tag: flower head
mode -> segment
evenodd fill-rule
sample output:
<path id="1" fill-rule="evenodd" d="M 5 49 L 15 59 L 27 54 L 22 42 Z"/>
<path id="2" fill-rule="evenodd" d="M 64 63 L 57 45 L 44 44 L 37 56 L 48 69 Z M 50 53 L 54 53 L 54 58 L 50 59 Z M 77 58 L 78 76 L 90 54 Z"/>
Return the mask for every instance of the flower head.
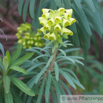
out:
<path id="1" fill-rule="evenodd" d="M 37 34 L 34 33 L 34 31 L 31 30 L 31 25 L 27 23 L 26 24 L 21 24 L 20 27 L 17 28 L 18 32 L 16 35 L 19 40 L 18 40 L 18 43 L 22 44 L 24 49 L 26 49 L 26 48 L 32 48 L 34 46 L 35 42 L 40 42 L 41 43 L 42 42 L 42 46 L 44 46 L 44 44 L 41 37 L 41 33 L 39 32 L 40 30 L 38 30 Z M 19 32 L 22 31 L 22 32 Z M 40 47 L 40 44 L 39 47 Z M 24 28 L 24 27 L 26 27 Z M 37 46 L 35 45 L 35 46 Z M 26 29 L 25 28 L 26 28 Z"/>
<path id="2" fill-rule="evenodd" d="M 43 35 L 44 39 L 48 39 L 49 40 L 54 41 L 59 44 L 59 43 L 62 44 L 62 38 L 63 38 L 67 39 L 69 34 L 71 37 L 73 34 L 73 32 L 66 27 L 69 26 L 70 26 L 75 22 L 77 21 L 73 18 L 72 19 L 73 10 L 71 9 L 59 8 L 58 10 L 44 9 L 42 9 L 43 15 L 42 13 L 42 17 L 39 17 L 40 24 L 41 24 L 44 26 L 38 30 L 41 32 L 43 32 L 44 36 Z"/>

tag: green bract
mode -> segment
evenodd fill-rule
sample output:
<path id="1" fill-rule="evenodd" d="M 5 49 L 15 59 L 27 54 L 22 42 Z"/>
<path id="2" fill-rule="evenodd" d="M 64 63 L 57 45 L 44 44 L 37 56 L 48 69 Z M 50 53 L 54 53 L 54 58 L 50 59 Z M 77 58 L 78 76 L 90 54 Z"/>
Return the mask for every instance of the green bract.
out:
<path id="1" fill-rule="evenodd" d="M 58 10 L 44 9 L 42 9 L 43 15 L 42 13 L 42 17 L 39 17 L 40 24 L 44 26 L 41 28 L 40 29 L 41 33 L 42 31 L 44 35 L 44 39 L 52 40 L 57 42 L 59 45 L 59 43 L 61 44 L 62 42 L 61 43 L 59 39 L 61 38 L 61 41 L 63 37 L 64 39 L 65 37 L 61 35 L 63 35 L 64 34 L 72 36 L 73 34 L 73 32 L 65 27 L 70 26 L 75 22 L 77 21 L 73 18 L 72 17 L 73 10 L 72 9 L 68 9 L 60 8 Z M 66 37 L 67 39 L 68 37 L 68 36 Z"/>

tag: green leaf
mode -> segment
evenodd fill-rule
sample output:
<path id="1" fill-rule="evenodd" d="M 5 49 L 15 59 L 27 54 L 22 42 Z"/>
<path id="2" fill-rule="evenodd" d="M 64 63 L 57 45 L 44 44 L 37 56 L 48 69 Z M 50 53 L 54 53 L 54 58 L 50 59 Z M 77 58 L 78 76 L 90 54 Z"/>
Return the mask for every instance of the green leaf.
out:
<path id="1" fill-rule="evenodd" d="M 35 5 L 36 1 L 34 0 L 30 0 L 30 6 L 29 13 L 30 11 L 30 15 L 33 19 L 34 15 Z"/>
<path id="2" fill-rule="evenodd" d="M 31 61 L 34 61 L 39 58 L 48 56 L 49 58 L 49 55 L 45 54 L 38 56 Z"/>
<path id="3" fill-rule="evenodd" d="M 6 72 L 6 70 L 7 70 L 9 65 L 8 58 L 6 55 L 3 59 L 3 66 Z"/>
<path id="4" fill-rule="evenodd" d="M 72 99 L 72 95 L 69 89 L 65 83 L 61 80 L 59 80 L 59 81 L 63 87 L 64 87 L 68 94 L 68 96 L 69 94 Z"/>
<path id="5" fill-rule="evenodd" d="M 41 101 L 44 89 L 45 82 L 46 76 L 45 78 L 44 76 L 43 81 L 41 85 L 40 90 L 37 100 L 37 102 L 35 103 L 41 103 Z"/>
<path id="6" fill-rule="evenodd" d="M 22 91 L 30 96 L 35 96 L 34 92 L 29 89 L 25 83 L 24 83 L 20 80 L 14 77 L 11 77 L 11 80 L 13 83 L 14 84 Z"/>
<path id="7" fill-rule="evenodd" d="M 62 86 L 60 85 L 58 85 L 60 89 L 62 95 L 66 95 L 66 94 Z"/>
<path id="8" fill-rule="evenodd" d="M 57 82 L 59 79 L 59 68 L 57 62 L 54 61 L 54 63 L 55 75 Z"/>
<path id="9" fill-rule="evenodd" d="M 76 89 L 76 86 L 75 85 L 67 73 L 61 70 L 60 71 L 61 75 L 64 77 L 73 88 Z"/>
<path id="10" fill-rule="evenodd" d="M 28 74 L 27 71 L 20 67 L 16 66 L 11 66 L 10 69 L 20 72 L 26 74 Z"/>
<path id="11" fill-rule="evenodd" d="M 9 93 L 10 87 L 10 77 L 8 76 L 4 76 L 3 78 L 4 88 L 6 93 Z"/>
<path id="12" fill-rule="evenodd" d="M 26 71 L 29 72 L 30 72 L 38 67 L 42 66 L 42 65 L 47 63 L 45 62 L 41 62 L 43 63 L 40 63 L 36 64 L 38 63 L 35 64 Z"/>
<path id="13" fill-rule="evenodd" d="M 35 80 L 35 83 L 37 83 L 39 79 L 43 74 L 46 70 L 50 64 L 54 56 L 52 55 L 48 61 L 47 64 L 41 71 L 37 76 Z"/>
<path id="14" fill-rule="evenodd" d="M 4 49 L 2 44 L 0 42 L 0 49 L 3 55 L 3 58 L 5 54 Z"/>
<path id="15" fill-rule="evenodd" d="M 71 70 L 67 68 L 61 68 L 62 70 L 70 73 L 78 80 L 78 79 L 74 72 Z"/>
<path id="16" fill-rule="evenodd" d="M 28 11 L 29 0 L 26 0 L 23 8 L 23 18 L 24 22 L 26 19 L 27 9 Z"/>
<path id="17" fill-rule="evenodd" d="M 50 9 L 55 10 L 57 9 L 57 6 L 54 0 L 50 0 Z"/>
<path id="18" fill-rule="evenodd" d="M 90 8 L 92 12 L 96 12 L 94 11 L 96 10 L 94 4 L 92 0 L 83 0 L 86 4 L 88 7 L 89 8 Z"/>
<path id="19" fill-rule="evenodd" d="M 33 26 L 34 24 L 35 32 L 37 32 L 37 28 L 41 26 L 40 25 L 39 22 L 38 17 L 40 17 L 42 13 L 41 11 L 43 4 L 43 0 L 40 0 L 39 4 L 36 10 L 36 12 L 34 16 L 34 18 L 32 24 Z"/>
<path id="20" fill-rule="evenodd" d="M 65 56 L 66 56 L 66 52 L 65 54 L 64 50 L 60 49 L 57 49 Z"/>
<path id="21" fill-rule="evenodd" d="M 63 59 L 64 60 L 68 60 L 75 64 L 75 61 L 72 59 L 66 56 L 58 56 L 60 57 L 55 58 L 59 61 Z"/>
<path id="22" fill-rule="evenodd" d="M 16 66 L 20 65 L 32 57 L 34 53 L 28 53 L 28 54 L 22 57 L 16 61 L 13 65 Z"/>
<path id="23" fill-rule="evenodd" d="M 84 66 L 84 65 L 81 61 L 74 59 L 72 60 L 76 61 L 74 62 L 80 64 Z"/>
<path id="24" fill-rule="evenodd" d="M 18 9 L 18 10 L 20 16 L 22 12 L 23 4 L 24 0 L 19 0 Z"/>
<path id="25" fill-rule="evenodd" d="M 51 86 L 51 92 L 54 103 L 59 103 L 57 101 L 57 97 L 53 89 L 52 88 Z"/>
<path id="26" fill-rule="evenodd" d="M 51 82 L 50 71 L 48 71 L 48 78 L 46 84 L 45 97 L 46 102 L 48 103 L 48 102 L 50 98 L 49 92 L 50 90 Z"/>
<path id="27" fill-rule="evenodd" d="M 6 53 L 7 59 L 8 57 L 8 62 L 10 62 L 10 54 L 8 50 Z"/>
<path id="28" fill-rule="evenodd" d="M 10 61 L 10 65 L 13 64 L 20 54 L 21 53 L 22 45 L 18 45 L 17 49 L 15 51 L 11 57 Z"/>
<path id="29" fill-rule="evenodd" d="M 54 0 L 57 6 L 59 7 L 63 7 L 62 4 L 61 0 Z"/>
<path id="30" fill-rule="evenodd" d="M 15 102 L 16 103 L 23 103 L 23 102 L 20 97 L 19 94 L 18 94 L 13 90 L 12 89 L 13 99 Z"/>
<path id="31" fill-rule="evenodd" d="M 77 80 L 73 78 L 69 73 L 68 75 L 72 81 L 80 87 L 85 90 L 84 86 Z"/>
<path id="32" fill-rule="evenodd" d="M 9 93 L 6 93 L 4 94 L 5 98 L 5 102 L 8 103 L 13 103 L 13 100 L 11 92 L 9 90 Z"/>
<path id="33" fill-rule="evenodd" d="M 59 103 L 60 103 L 60 97 L 61 93 L 59 88 L 58 87 L 59 84 L 58 83 L 53 77 L 52 79 L 53 85 L 55 89 Z"/>
<path id="34" fill-rule="evenodd" d="M 92 35 L 92 33 L 87 19 L 81 5 L 81 0 L 76 1 L 78 0 L 73 0 L 75 6 L 75 10 L 77 11 L 75 11 L 78 15 L 81 21 L 82 22 L 85 29 L 89 35 Z"/>

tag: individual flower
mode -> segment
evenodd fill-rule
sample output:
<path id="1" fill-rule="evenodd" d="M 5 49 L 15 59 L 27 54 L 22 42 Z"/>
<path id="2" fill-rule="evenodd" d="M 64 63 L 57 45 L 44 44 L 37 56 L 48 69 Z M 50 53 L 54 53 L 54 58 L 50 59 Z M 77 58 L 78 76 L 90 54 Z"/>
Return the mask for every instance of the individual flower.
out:
<path id="1" fill-rule="evenodd" d="M 64 14 L 65 13 L 65 9 L 64 8 L 60 8 L 57 10 L 61 13 L 59 14 Z"/>
<path id="2" fill-rule="evenodd" d="M 62 22 L 61 18 L 57 16 L 55 19 L 55 24 L 61 23 Z"/>
<path id="3" fill-rule="evenodd" d="M 63 22 L 63 27 L 65 27 L 71 24 L 68 20 L 64 19 Z"/>
<path id="4" fill-rule="evenodd" d="M 69 20 L 67 19 L 71 18 L 71 15 L 67 13 L 64 14 L 65 19 Z"/>
<path id="5" fill-rule="evenodd" d="M 54 31 L 61 31 L 61 27 L 58 23 L 54 28 Z"/>
<path id="6" fill-rule="evenodd" d="M 49 26 L 53 26 L 54 24 L 54 19 L 52 18 L 48 20 L 48 24 Z"/>
<path id="7" fill-rule="evenodd" d="M 73 34 L 74 33 L 70 30 L 66 28 L 62 28 L 62 32 L 61 30 L 62 34 L 64 34 L 72 36 Z"/>
<path id="8" fill-rule="evenodd" d="M 49 40 L 56 40 L 56 36 L 54 32 L 51 34 L 50 33 Z"/>
<path id="9" fill-rule="evenodd" d="M 67 14 L 68 13 L 70 16 L 71 17 L 73 13 L 73 9 L 67 9 L 65 10 Z"/>
<path id="10" fill-rule="evenodd" d="M 45 30 L 49 31 L 51 27 L 50 27 L 47 23 L 44 27 Z"/>
<path id="11" fill-rule="evenodd" d="M 45 18 L 41 17 L 39 17 L 40 24 L 44 26 L 46 23 L 47 25 L 47 20 Z"/>
<path id="12" fill-rule="evenodd" d="M 45 34 L 43 38 L 45 39 L 49 39 L 50 33 L 46 33 L 48 34 Z"/>
<path id="13" fill-rule="evenodd" d="M 76 19 L 72 18 L 69 18 L 68 20 L 70 24 L 71 25 L 76 22 Z"/>

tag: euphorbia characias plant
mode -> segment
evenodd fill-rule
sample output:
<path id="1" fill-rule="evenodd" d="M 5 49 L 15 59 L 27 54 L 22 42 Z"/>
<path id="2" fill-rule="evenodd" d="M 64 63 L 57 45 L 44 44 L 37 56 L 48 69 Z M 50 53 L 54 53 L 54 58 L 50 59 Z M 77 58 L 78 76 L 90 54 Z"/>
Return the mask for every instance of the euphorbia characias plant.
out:
<path id="1" fill-rule="evenodd" d="M 70 86 L 72 86 L 75 90 L 77 85 L 83 89 L 85 88 L 83 87 L 74 73 L 69 67 L 72 65 L 77 65 L 77 63 L 83 65 L 83 63 L 78 59 L 84 59 L 81 57 L 77 56 L 73 56 L 69 54 L 69 53 L 80 49 L 76 48 L 72 48 L 68 49 L 68 47 L 73 45 L 71 43 L 67 43 L 70 41 L 65 41 L 66 37 L 67 39 L 69 35 L 72 36 L 73 36 L 73 32 L 72 31 L 68 29 L 71 24 L 72 26 L 72 24 L 77 21 L 72 17 L 73 10 L 71 9 L 69 9 L 59 8 L 58 10 L 44 9 L 42 9 L 43 14 L 41 15 L 43 16 L 39 17 L 40 24 L 44 26 L 38 30 L 38 32 L 42 32 L 44 36 L 42 37 L 44 38 L 46 42 L 46 46 L 44 48 L 34 47 L 30 48 L 32 49 L 27 49 L 27 51 L 31 51 L 38 55 L 37 57 L 33 59 L 33 61 L 34 65 L 27 69 L 28 73 L 33 72 L 35 72 L 35 74 L 27 83 L 29 87 L 34 88 L 35 86 L 40 89 L 39 93 L 37 95 L 37 100 L 33 100 L 37 103 L 41 103 L 42 97 L 42 95 L 45 95 L 45 103 L 49 103 L 50 101 L 50 93 L 52 97 L 54 102 L 55 103 L 60 103 L 60 95 L 66 95 L 65 89 L 68 92 L 66 93 L 71 95 L 71 94 L 69 89 L 65 82 L 62 80 L 61 75 L 66 79 Z M 27 99 L 30 103 L 32 103 L 33 97 L 31 97 L 31 100 Z M 29 82 L 33 81 L 32 82 L 32 83 Z M 63 45 L 63 50 L 62 48 Z M 66 46 L 67 48 L 65 48 Z M 25 96 L 24 98 L 26 98 Z"/>

